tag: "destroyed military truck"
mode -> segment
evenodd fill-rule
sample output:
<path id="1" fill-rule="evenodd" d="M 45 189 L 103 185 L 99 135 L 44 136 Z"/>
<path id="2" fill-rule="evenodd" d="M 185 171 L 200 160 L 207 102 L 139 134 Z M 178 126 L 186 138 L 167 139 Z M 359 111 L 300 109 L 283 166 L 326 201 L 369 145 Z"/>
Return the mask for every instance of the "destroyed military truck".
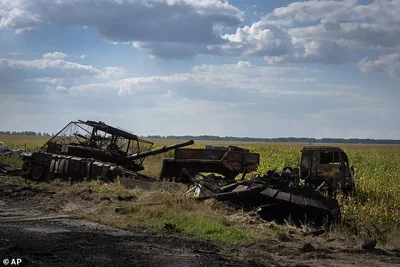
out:
<path id="1" fill-rule="evenodd" d="M 152 150 L 153 143 L 147 140 L 142 139 L 131 133 L 108 125 L 103 122 L 87 121 L 78 120 L 71 122 L 52 138 L 38 151 L 31 153 L 27 153 L 23 155 L 22 176 L 36 180 L 50 180 L 54 178 L 70 178 L 74 180 L 91 179 L 95 179 L 100 178 L 106 180 L 113 180 L 119 175 L 129 177 L 140 178 L 144 180 L 155 181 L 155 179 L 138 173 L 144 169 L 143 162 L 146 157 L 162 153 L 193 144 L 193 140 Z"/>
<path id="2" fill-rule="evenodd" d="M 174 159 L 164 159 L 162 169 L 160 175 L 160 179 L 166 179 L 171 180 L 177 177 L 181 182 L 188 181 L 188 172 L 199 174 L 200 173 L 207 173 L 212 176 L 219 175 L 226 180 L 234 180 L 238 174 L 243 173 L 243 177 L 247 173 L 257 170 L 260 155 L 257 153 L 252 153 L 247 149 L 240 148 L 235 146 L 216 146 L 208 145 L 203 149 L 176 149 Z"/>
<path id="3" fill-rule="evenodd" d="M 354 187 L 354 172 L 353 167 L 350 166 L 348 157 L 342 149 L 332 146 L 304 146 L 301 151 L 300 169 L 297 168 L 285 167 L 282 171 L 280 175 L 288 177 L 293 177 L 294 179 L 301 180 L 305 185 L 317 188 L 322 191 L 327 191 L 332 194 L 336 190 L 340 190 L 345 193 L 348 193 L 352 191 Z M 274 172 L 270 171 L 269 173 L 261 175 L 257 175 L 257 177 L 267 176 L 275 176 Z"/>
<path id="4" fill-rule="evenodd" d="M 282 221 L 289 217 L 297 223 L 311 220 L 317 224 L 323 224 L 327 222 L 336 222 L 341 219 L 339 205 L 336 199 L 325 195 L 324 191 L 338 188 L 350 190 L 354 185 L 353 173 L 349 165 L 348 158 L 344 151 L 335 147 L 307 146 L 303 147 L 302 152 L 300 168 L 285 167 L 280 174 L 272 170 L 264 174 L 253 175 L 245 179 L 246 174 L 257 170 L 259 163 L 259 153 L 251 153 L 246 149 L 231 146 L 227 147 L 206 146 L 206 149 L 176 149 L 174 159 L 164 159 L 160 178 L 178 181 L 190 185 L 187 193 L 192 195 L 199 200 L 214 199 L 225 202 L 234 207 L 248 211 L 257 211 L 263 218 Z M 241 173 L 241 179 L 236 178 Z"/>
<path id="5" fill-rule="evenodd" d="M 300 169 L 300 178 L 304 180 L 307 183 L 319 186 L 324 183 L 330 190 L 340 189 L 346 192 L 352 191 L 355 185 L 354 182 L 354 169 L 350 166 L 347 154 L 341 148 L 330 146 L 304 146 L 302 150 Z"/>
<path id="6" fill-rule="evenodd" d="M 160 175 L 160 179 L 166 179 L 170 180 L 174 178 L 183 181 L 187 181 L 188 174 L 215 173 L 221 175 L 226 180 L 233 180 L 241 173 L 243 181 L 245 175 L 257 170 L 260 159 L 259 153 L 252 153 L 247 149 L 234 146 L 220 146 L 206 145 L 205 149 L 176 149 L 174 159 L 164 159 L 162 169 Z M 269 177 L 274 176 L 291 177 L 297 180 L 302 180 L 306 185 L 314 187 L 319 187 L 333 190 L 338 189 L 349 192 L 354 188 L 354 181 L 353 168 L 350 167 L 348 157 L 344 151 L 338 147 L 328 146 L 304 146 L 301 152 L 301 157 L 300 168 L 285 167 L 279 175 L 271 170 L 264 174 L 253 175 L 252 178 Z"/>

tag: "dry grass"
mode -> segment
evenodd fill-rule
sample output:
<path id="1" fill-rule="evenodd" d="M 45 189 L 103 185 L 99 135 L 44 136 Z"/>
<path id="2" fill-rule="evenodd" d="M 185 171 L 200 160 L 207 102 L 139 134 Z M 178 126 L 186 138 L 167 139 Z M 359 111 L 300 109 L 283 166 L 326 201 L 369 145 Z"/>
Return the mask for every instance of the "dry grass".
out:
<path id="1" fill-rule="evenodd" d="M 30 150 L 31 149 L 35 149 L 45 144 L 51 137 L 43 136 L 42 137 L 36 136 L 29 136 L 9 135 L 0 135 L 0 141 L 1 141 L 7 144 L 10 148 L 15 149 L 26 149 Z"/>

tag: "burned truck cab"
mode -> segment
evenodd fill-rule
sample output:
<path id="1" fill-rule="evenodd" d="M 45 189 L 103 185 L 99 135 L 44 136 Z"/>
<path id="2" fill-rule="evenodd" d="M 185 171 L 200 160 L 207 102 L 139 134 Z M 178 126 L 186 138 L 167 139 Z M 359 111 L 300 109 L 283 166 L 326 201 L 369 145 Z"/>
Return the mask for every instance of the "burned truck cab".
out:
<path id="1" fill-rule="evenodd" d="M 306 183 L 317 186 L 320 186 L 324 181 L 330 190 L 340 189 L 346 192 L 352 191 L 354 187 L 354 179 L 353 168 L 350 167 L 348 157 L 344 151 L 338 147 L 328 146 L 304 146 L 301 152 L 300 178 L 306 181 Z"/>

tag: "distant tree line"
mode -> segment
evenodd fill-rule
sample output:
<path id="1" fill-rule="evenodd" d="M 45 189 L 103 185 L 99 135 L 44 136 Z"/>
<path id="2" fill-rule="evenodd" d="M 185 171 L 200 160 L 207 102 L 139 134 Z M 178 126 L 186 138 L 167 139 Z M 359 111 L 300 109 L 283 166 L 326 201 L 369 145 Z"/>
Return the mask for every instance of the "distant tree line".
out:
<path id="1" fill-rule="evenodd" d="M 44 132 L 43 133 L 39 132 L 38 133 L 31 131 L 19 131 L 21 132 L 13 131 L 0 131 L 0 135 L 18 135 L 35 136 L 54 136 L 54 134 L 51 134 Z"/>
<path id="2" fill-rule="evenodd" d="M 369 144 L 400 144 L 400 140 L 388 139 L 363 139 L 353 138 L 349 139 L 339 138 L 321 138 L 321 139 L 302 137 L 291 137 L 269 138 L 236 137 L 230 136 L 226 136 L 224 137 L 208 135 L 195 136 L 189 135 L 179 136 L 169 135 L 165 136 L 155 135 L 150 135 L 146 136 L 141 136 L 141 138 L 155 139 L 186 140 L 192 139 L 195 140 L 223 141 L 248 142 L 263 142 L 298 143 L 334 143 Z M 29 131 L 0 131 L 0 135 L 15 135 L 38 136 L 54 136 L 54 132 L 53 134 Z"/>
<path id="3" fill-rule="evenodd" d="M 218 141 L 255 142 L 271 142 L 306 143 L 340 143 L 363 144 L 400 144 L 400 140 L 388 139 L 363 139 L 353 138 L 349 139 L 339 138 L 321 138 L 321 139 L 302 137 L 291 137 L 269 138 L 259 138 L 243 137 L 239 137 L 225 136 L 225 137 L 205 135 L 197 136 L 186 135 L 184 136 L 175 136 L 169 135 L 165 136 L 155 135 L 149 135 L 147 136 L 142 136 L 143 138 L 154 139 L 177 139 L 184 140 L 188 139 L 201 140 Z"/>

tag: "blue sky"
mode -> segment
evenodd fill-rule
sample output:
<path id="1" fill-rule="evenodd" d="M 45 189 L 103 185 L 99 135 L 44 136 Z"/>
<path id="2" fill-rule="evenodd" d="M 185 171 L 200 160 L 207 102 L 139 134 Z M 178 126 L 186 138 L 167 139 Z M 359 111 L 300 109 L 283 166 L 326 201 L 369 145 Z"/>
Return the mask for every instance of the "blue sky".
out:
<path id="1" fill-rule="evenodd" d="M 381 138 L 400 139 L 400 15 L 400 1 L 393 0 L 367 1 L 346 0 L 342 1 L 308 1 L 130 0 L 58 0 L 0 0 L 0 130 L 25 130 L 55 132 L 72 120 L 82 119 L 101 120 L 142 135 L 154 134 L 165 135 L 208 135 L 264 137 L 306 137 Z"/>

